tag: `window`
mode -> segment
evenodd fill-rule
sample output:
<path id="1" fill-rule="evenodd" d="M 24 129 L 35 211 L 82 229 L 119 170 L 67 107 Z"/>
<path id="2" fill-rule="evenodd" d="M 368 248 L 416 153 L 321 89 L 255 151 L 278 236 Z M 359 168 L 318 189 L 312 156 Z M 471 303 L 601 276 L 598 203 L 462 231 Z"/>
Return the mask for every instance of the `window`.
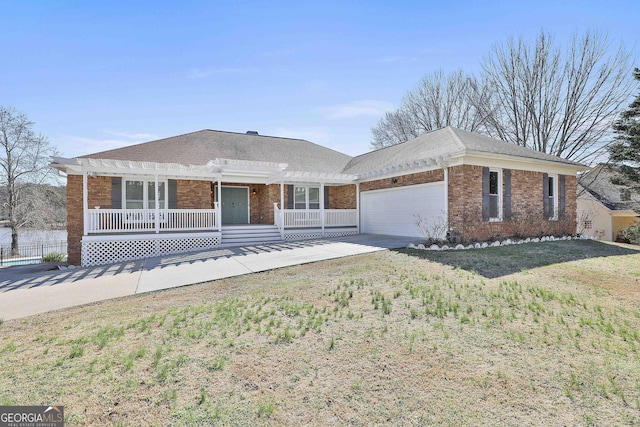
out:
<path id="1" fill-rule="evenodd" d="M 156 199 L 155 180 L 126 180 L 123 187 L 125 204 L 125 209 L 145 209 L 156 210 Z M 166 181 L 158 181 L 158 209 L 166 209 L 167 191 L 167 185 Z"/>
<path id="2" fill-rule="evenodd" d="M 305 187 L 295 187 L 294 194 L 294 209 L 306 209 L 306 200 L 307 188 Z"/>
<path id="3" fill-rule="evenodd" d="M 587 230 L 591 230 L 593 226 L 592 224 L 592 220 L 584 220 L 584 229 Z"/>
<path id="4" fill-rule="evenodd" d="M 556 209 L 555 208 L 555 184 L 554 186 L 555 181 L 554 177 L 549 177 L 548 182 L 548 202 L 550 217 L 554 218 L 555 216 Z"/>
<path id="5" fill-rule="evenodd" d="M 294 189 L 294 209 L 320 209 L 320 189 L 317 187 L 312 187 L 296 186 Z"/>
<path id="6" fill-rule="evenodd" d="M 544 215 L 545 218 L 551 220 L 557 220 L 559 211 L 558 207 L 558 197 L 559 193 L 558 188 L 558 177 L 544 174 L 543 181 L 543 193 Z"/>
<path id="7" fill-rule="evenodd" d="M 499 222 L 505 219 L 510 219 L 511 213 L 511 169 L 491 169 L 488 167 L 483 167 L 482 172 L 482 217 L 483 221 Z"/>
<path id="8" fill-rule="evenodd" d="M 500 180 L 500 173 L 497 171 L 490 171 L 489 176 L 489 216 L 490 220 L 501 220 L 500 198 Z"/>

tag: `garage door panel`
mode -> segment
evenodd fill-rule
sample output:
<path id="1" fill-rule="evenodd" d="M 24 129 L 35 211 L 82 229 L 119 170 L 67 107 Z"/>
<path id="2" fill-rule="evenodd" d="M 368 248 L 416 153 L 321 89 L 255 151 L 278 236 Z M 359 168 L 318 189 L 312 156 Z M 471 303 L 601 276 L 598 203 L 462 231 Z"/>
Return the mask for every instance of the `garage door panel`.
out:
<path id="1" fill-rule="evenodd" d="M 365 233 L 423 237 L 415 223 L 418 215 L 425 220 L 432 222 L 439 220 L 444 211 L 444 183 L 436 183 L 403 187 L 392 189 L 370 191 L 361 193 L 361 230 Z"/>

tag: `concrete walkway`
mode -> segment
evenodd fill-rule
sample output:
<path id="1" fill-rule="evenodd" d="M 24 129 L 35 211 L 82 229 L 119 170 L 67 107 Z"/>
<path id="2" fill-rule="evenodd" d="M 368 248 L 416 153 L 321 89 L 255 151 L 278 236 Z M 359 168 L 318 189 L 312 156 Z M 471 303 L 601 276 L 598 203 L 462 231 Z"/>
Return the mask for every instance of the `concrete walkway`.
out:
<path id="1" fill-rule="evenodd" d="M 0 269 L 0 319 L 9 320 L 54 310 L 125 296 L 188 285 L 278 268 L 402 247 L 417 239 L 409 237 L 387 236 L 361 234 L 352 236 L 318 240 L 223 248 L 150 258 L 144 260 L 94 267 L 46 271 L 41 269 L 51 267 L 46 265 L 36 266 L 10 267 Z"/>

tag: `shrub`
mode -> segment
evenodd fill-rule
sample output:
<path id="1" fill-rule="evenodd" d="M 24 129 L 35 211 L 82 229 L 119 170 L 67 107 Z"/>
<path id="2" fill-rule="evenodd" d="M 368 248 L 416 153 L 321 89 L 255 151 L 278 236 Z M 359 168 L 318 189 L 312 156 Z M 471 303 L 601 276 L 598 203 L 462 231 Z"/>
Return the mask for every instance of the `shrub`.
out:
<path id="1" fill-rule="evenodd" d="M 640 224 L 636 223 L 620 231 L 620 234 L 631 243 L 636 244 L 640 244 Z"/>
<path id="2" fill-rule="evenodd" d="M 66 259 L 66 255 L 58 252 L 51 252 L 42 256 L 42 262 L 46 263 L 57 262 L 61 262 L 65 260 Z"/>

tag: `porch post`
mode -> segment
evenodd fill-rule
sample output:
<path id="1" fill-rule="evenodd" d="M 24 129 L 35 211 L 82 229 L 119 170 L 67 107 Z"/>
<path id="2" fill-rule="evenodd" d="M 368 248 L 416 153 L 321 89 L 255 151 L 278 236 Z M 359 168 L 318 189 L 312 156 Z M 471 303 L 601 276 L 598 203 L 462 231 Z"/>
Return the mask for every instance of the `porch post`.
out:
<path id="1" fill-rule="evenodd" d="M 322 233 L 322 237 L 325 237 L 325 227 L 324 196 L 324 184 L 322 181 L 320 184 L 320 214 Z"/>
<path id="2" fill-rule="evenodd" d="M 83 219 L 84 217 L 83 224 L 83 237 L 88 235 L 89 226 L 88 203 L 88 172 L 85 171 L 83 174 Z"/>
<path id="3" fill-rule="evenodd" d="M 448 191 L 449 184 L 448 173 L 448 168 L 445 164 L 445 166 L 443 166 L 444 178 L 444 211 L 445 219 L 448 224 L 448 198 L 449 200 Z"/>
<path id="4" fill-rule="evenodd" d="M 155 220 L 155 230 L 156 234 L 158 234 L 160 230 L 159 219 L 159 198 L 158 179 L 158 175 L 156 174 L 154 178 L 155 178 L 155 184 L 154 188 L 155 194 L 155 212 L 154 216 Z"/>
<path id="5" fill-rule="evenodd" d="M 221 196 L 221 175 L 218 176 L 217 187 L 217 195 L 218 203 L 217 208 L 218 222 L 217 227 L 218 225 L 218 229 L 220 232 L 222 227 L 221 208 L 222 203 Z"/>
<path id="6" fill-rule="evenodd" d="M 356 201 L 357 221 L 357 230 L 359 234 L 360 232 L 360 187 L 359 182 L 356 182 Z"/>
<path id="7" fill-rule="evenodd" d="M 284 202 L 284 181 L 281 181 L 280 186 L 280 213 L 281 217 L 280 219 L 280 223 L 284 231 L 285 226 L 284 221 L 284 211 L 285 207 Z"/>

